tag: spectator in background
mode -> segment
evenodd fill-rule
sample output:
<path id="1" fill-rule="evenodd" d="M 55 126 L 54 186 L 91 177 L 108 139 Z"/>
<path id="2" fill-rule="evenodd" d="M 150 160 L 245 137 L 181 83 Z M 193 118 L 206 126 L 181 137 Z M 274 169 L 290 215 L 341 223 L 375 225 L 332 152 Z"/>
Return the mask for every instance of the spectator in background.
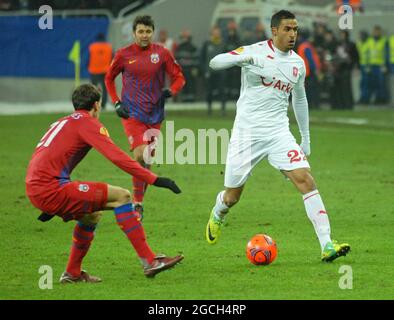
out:
<path id="1" fill-rule="evenodd" d="M 218 71 L 212 70 L 208 65 L 210 60 L 217 55 L 226 51 L 226 46 L 222 38 L 221 31 L 219 27 L 216 26 L 211 29 L 210 35 L 210 39 L 205 42 L 202 47 L 200 58 L 201 66 L 200 68 L 205 79 L 206 91 L 207 96 L 206 96 L 208 107 L 208 114 L 211 115 L 212 113 L 212 103 L 215 96 L 219 98 L 221 102 L 221 110 L 223 115 L 225 112 L 226 101 L 225 84 L 225 77 L 226 73 L 222 70 Z"/>
<path id="2" fill-rule="evenodd" d="M 332 55 L 334 55 L 336 51 L 337 45 L 338 47 L 337 41 L 334 34 L 331 30 L 326 30 L 324 37 L 324 41 L 323 48 L 326 52 Z"/>
<path id="3" fill-rule="evenodd" d="M 322 65 L 322 69 L 324 72 L 322 80 L 322 88 L 324 88 L 326 96 L 328 101 L 332 107 L 337 103 L 335 92 L 335 80 L 337 71 L 335 61 L 336 52 L 338 44 L 334 34 L 331 30 L 326 29 L 324 36 L 324 41 L 322 49 L 321 47 Z"/>
<path id="4" fill-rule="evenodd" d="M 394 108 L 394 34 L 392 34 L 389 38 L 389 51 L 388 60 L 390 75 L 390 82 L 389 80 L 390 86 L 390 92 L 391 104 Z"/>
<path id="5" fill-rule="evenodd" d="M 336 98 L 332 106 L 333 109 L 353 109 L 354 102 L 352 88 L 351 75 L 353 68 L 359 64 L 359 57 L 356 46 L 349 38 L 349 32 L 343 29 L 340 33 L 340 38 L 334 59 L 335 68 L 336 70 L 334 78 L 334 83 L 332 95 Z"/>
<path id="6" fill-rule="evenodd" d="M 20 9 L 20 4 L 18 0 L 0 0 L 0 11 L 7 11 L 16 10 Z"/>
<path id="7" fill-rule="evenodd" d="M 161 29 L 159 32 L 158 39 L 158 43 L 162 45 L 166 48 L 173 54 L 175 53 L 177 46 L 176 42 L 173 38 L 169 37 L 168 32 L 166 29 Z"/>
<path id="8" fill-rule="evenodd" d="M 242 43 L 244 43 L 246 45 L 250 45 L 254 43 L 255 39 L 254 35 L 252 30 L 248 29 L 244 29 L 246 30 L 243 30 L 241 35 Z"/>
<path id="9" fill-rule="evenodd" d="M 326 28 L 325 24 L 321 23 L 315 23 L 314 25 L 313 44 L 317 50 L 324 47 L 325 38 Z"/>
<path id="10" fill-rule="evenodd" d="M 105 76 L 110 67 L 113 55 L 113 51 L 112 46 L 109 42 L 106 42 L 105 35 L 101 33 L 97 37 L 95 42 L 89 45 L 89 57 L 88 70 L 90 74 L 92 84 L 100 88 L 102 92 L 102 109 L 104 110 L 106 106 L 107 98 L 107 92 L 105 84 Z"/>
<path id="11" fill-rule="evenodd" d="M 246 45 L 248 45 L 267 40 L 268 38 L 266 34 L 264 25 L 261 23 L 257 23 L 254 31 L 250 30 L 247 29 L 243 31 L 242 36 L 242 42 Z"/>
<path id="12" fill-rule="evenodd" d="M 371 76 L 371 96 L 375 96 L 374 103 L 377 104 L 383 104 L 388 102 L 388 96 L 386 84 L 386 78 L 388 69 L 386 64 L 387 46 L 387 38 L 383 34 L 382 28 L 378 25 L 376 25 L 373 30 L 373 35 L 370 39 L 371 43 Z"/>
<path id="13" fill-rule="evenodd" d="M 226 75 L 225 77 L 225 81 L 226 99 L 238 99 L 240 87 L 241 69 L 237 67 L 233 67 L 228 69 L 224 71 Z M 225 51 L 231 51 L 237 48 L 241 45 L 240 38 L 238 34 L 238 30 L 237 25 L 234 21 L 230 21 L 227 26 L 227 35 L 225 41 Z"/>
<path id="14" fill-rule="evenodd" d="M 159 32 L 158 37 L 158 41 L 157 43 L 161 45 L 170 51 L 170 53 L 174 56 L 177 46 L 176 42 L 173 38 L 169 37 L 168 32 L 166 29 L 161 29 Z M 170 81 L 167 74 L 165 76 L 165 86 L 168 87 L 170 86 Z M 172 96 L 172 100 L 175 102 L 177 97 L 176 96 Z"/>
<path id="15" fill-rule="evenodd" d="M 307 98 L 311 109 L 318 109 L 320 105 L 319 79 L 321 67 L 321 62 L 319 57 L 314 46 L 309 40 L 310 35 L 309 31 L 305 29 L 300 31 L 298 35 L 299 43 L 297 53 L 301 56 L 304 61 L 306 69 L 305 87 L 306 91 Z"/>
<path id="16" fill-rule="evenodd" d="M 260 22 L 256 25 L 255 34 L 255 42 L 259 42 L 263 41 L 268 40 L 268 36 L 267 36 L 264 24 Z"/>
<path id="17" fill-rule="evenodd" d="M 180 37 L 180 42 L 177 48 L 175 55 L 176 59 L 181 66 L 186 79 L 186 83 L 180 95 L 181 101 L 195 101 L 196 95 L 196 80 L 198 73 L 199 60 L 197 47 L 192 43 L 192 36 L 190 30 L 182 30 Z"/>
<path id="18" fill-rule="evenodd" d="M 371 67 L 370 62 L 371 64 L 371 45 L 372 43 L 366 30 L 362 30 L 359 34 L 359 40 L 357 43 L 357 47 L 359 58 L 359 66 L 361 75 L 360 84 L 360 95 L 359 104 L 368 104 L 370 100 L 370 93 Z"/>

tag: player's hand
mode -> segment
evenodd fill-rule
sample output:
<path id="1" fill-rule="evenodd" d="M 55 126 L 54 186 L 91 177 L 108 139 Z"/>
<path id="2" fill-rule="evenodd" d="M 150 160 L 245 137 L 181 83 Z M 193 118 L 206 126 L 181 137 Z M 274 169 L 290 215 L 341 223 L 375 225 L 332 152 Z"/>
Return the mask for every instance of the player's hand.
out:
<path id="1" fill-rule="evenodd" d="M 166 99 L 172 97 L 173 95 L 170 89 L 166 88 L 165 87 L 162 91 L 162 98 Z"/>
<path id="2" fill-rule="evenodd" d="M 300 146 L 306 156 L 309 156 L 311 153 L 310 141 L 309 138 L 303 138 L 302 137 Z"/>
<path id="3" fill-rule="evenodd" d="M 128 108 L 124 105 L 123 105 L 121 101 L 117 101 L 114 106 L 116 112 L 118 116 L 125 119 L 129 118 L 129 113 Z"/>
<path id="4" fill-rule="evenodd" d="M 264 58 L 260 55 L 248 55 L 244 56 L 241 56 L 242 58 L 240 62 L 243 64 L 255 66 L 263 68 L 264 66 Z"/>
<path id="5" fill-rule="evenodd" d="M 181 191 L 174 181 L 168 178 L 162 177 L 158 177 L 154 183 L 153 184 L 154 186 L 164 188 L 170 189 L 172 191 L 177 194 L 181 193 Z"/>

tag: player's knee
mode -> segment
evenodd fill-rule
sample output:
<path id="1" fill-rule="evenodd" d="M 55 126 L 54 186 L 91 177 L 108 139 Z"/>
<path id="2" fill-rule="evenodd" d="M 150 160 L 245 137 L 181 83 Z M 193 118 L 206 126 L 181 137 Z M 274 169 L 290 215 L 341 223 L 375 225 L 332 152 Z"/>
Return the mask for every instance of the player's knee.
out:
<path id="1" fill-rule="evenodd" d="M 118 201 L 120 204 L 121 205 L 129 203 L 131 203 L 132 199 L 132 197 L 130 191 L 126 189 L 121 189 L 119 196 Z"/>
<path id="2" fill-rule="evenodd" d="M 145 165 L 145 163 L 144 159 L 143 154 L 139 153 L 135 155 L 135 160 L 141 164 L 141 165 Z"/>
<path id="3" fill-rule="evenodd" d="M 312 176 L 307 172 L 297 175 L 295 181 L 298 188 L 303 192 L 310 192 L 316 189 L 316 187 Z"/>
<path id="4" fill-rule="evenodd" d="M 90 215 L 90 223 L 93 225 L 99 224 L 98 223 L 101 219 L 103 213 L 100 211 L 96 212 L 95 212 Z"/>
<path id="5" fill-rule="evenodd" d="M 239 201 L 240 197 L 240 195 L 236 194 L 225 194 L 223 198 L 223 201 L 228 208 L 229 206 L 229 208 L 233 206 Z"/>
<path id="6" fill-rule="evenodd" d="M 136 148 L 134 151 L 134 159 L 142 165 L 145 165 L 144 156 L 144 149 L 140 148 Z"/>
<path id="7" fill-rule="evenodd" d="M 102 212 L 101 211 L 97 211 L 90 214 L 84 215 L 84 217 L 80 220 L 79 221 L 85 225 L 90 226 L 94 226 L 98 224 L 102 216 Z"/>

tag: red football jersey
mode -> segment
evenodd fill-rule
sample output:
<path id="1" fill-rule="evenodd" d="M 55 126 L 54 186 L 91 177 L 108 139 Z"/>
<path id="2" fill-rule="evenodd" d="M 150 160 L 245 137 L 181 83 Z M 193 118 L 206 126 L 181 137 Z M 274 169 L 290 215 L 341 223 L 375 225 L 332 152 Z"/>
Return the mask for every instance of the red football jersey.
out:
<path id="1" fill-rule="evenodd" d="M 120 101 L 129 108 L 129 117 L 148 124 L 154 124 L 162 122 L 164 118 L 164 102 L 161 98 L 162 90 L 165 85 L 165 76 L 166 72 L 170 76 L 171 84 L 170 90 L 174 96 L 181 90 L 185 83 L 181 68 L 168 49 L 158 44 L 152 44 L 146 48 L 142 48 L 135 43 L 127 47 L 118 50 L 106 75 L 105 83 L 113 102 Z M 121 100 L 116 93 L 115 79 L 119 73 L 122 73 L 122 89 Z"/>
<path id="2" fill-rule="evenodd" d="M 136 161 L 132 159 L 113 142 L 106 129 L 97 119 L 93 117 L 86 110 L 79 110 L 70 115 L 60 119 L 52 124 L 50 128 L 42 138 L 38 144 L 30 162 L 28 167 L 26 179 L 27 190 L 29 195 L 34 195 L 40 193 L 50 186 L 57 187 L 70 181 L 70 175 L 73 170 L 86 155 L 92 147 L 97 150 L 122 170 L 152 185 L 158 177 L 150 171 L 144 168 Z"/>

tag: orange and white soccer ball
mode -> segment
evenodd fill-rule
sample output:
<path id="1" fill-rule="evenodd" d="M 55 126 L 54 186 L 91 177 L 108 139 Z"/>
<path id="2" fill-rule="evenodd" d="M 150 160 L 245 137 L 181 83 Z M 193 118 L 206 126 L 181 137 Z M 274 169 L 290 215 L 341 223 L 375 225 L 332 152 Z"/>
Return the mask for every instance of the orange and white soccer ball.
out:
<path id="1" fill-rule="evenodd" d="M 246 250 L 247 257 L 252 264 L 259 265 L 267 265 L 273 262 L 277 255 L 277 247 L 275 242 L 272 238 L 267 235 L 263 234 L 257 234 L 251 238 L 247 245 Z"/>

